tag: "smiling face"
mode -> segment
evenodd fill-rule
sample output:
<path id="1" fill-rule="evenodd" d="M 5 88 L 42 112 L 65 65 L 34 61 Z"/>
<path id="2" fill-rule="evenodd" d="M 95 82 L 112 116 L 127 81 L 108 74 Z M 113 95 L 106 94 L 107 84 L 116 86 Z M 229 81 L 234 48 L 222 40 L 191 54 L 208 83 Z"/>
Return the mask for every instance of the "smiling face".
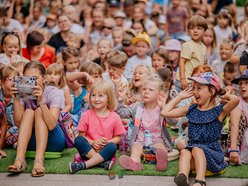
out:
<path id="1" fill-rule="evenodd" d="M 142 86 L 143 82 L 149 75 L 147 67 L 143 66 L 140 66 L 136 68 L 133 74 L 132 80 L 133 86 L 134 84 L 134 87 L 138 88 Z"/>
<path id="2" fill-rule="evenodd" d="M 193 40 L 197 42 L 200 42 L 202 39 L 205 32 L 204 28 L 199 26 L 192 26 L 189 28 L 189 32 L 192 39 Z"/>
<path id="3" fill-rule="evenodd" d="M 212 42 L 213 44 L 214 38 L 214 34 L 212 30 L 207 30 L 204 35 L 203 38 L 203 43 L 207 46 L 211 46 Z"/>
<path id="4" fill-rule="evenodd" d="M 104 58 L 106 55 L 111 49 L 111 45 L 110 41 L 104 40 L 103 40 L 99 42 L 97 46 L 97 50 L 98 54 L 101 59 L 105 59 Z"/>
<path id="5" fill-rule="evenodd" d="M 243 99 L 247 101 L 248 101 L 248 79 L 241 79 L 239 82 L 239 87 L 240 93 Z"/>
<path id="6" fill-rule="evenodd" d="M 101 92 L 94 92 L 91 94 L 91 98 L 90 96 L 92 106 L 94 109 L 95 110 L 103 110 L 107 109 L 108 103 L 108 99 L 107 95 Z"/>
<path id="7" fill-rule="evenodd" d="M 138 57 L 142 58 L 146 57 L 147 53 L 149 52 L 150 48 L 147 42 L 143 41 L 138 41 L 135 46 L 136 46 L 136 52 Z"/>
<path id="8" fill-rule="evenodd" d="M 165 64 L 164 58 L 157 54 L 158 53 L 153 53 L 152 58 L 152 67 L 154 67 L 156 71 L 164 66 Z"/>
<path id="9" fill-rule="evenodd" d="M 221 59 L 225 61 L 229 59 L 232 55 L 232 48 L 228 43 L 224 42 L 223 42 L 220 47 L 220 55 Z"/>
<path id="10" fill-rule="evenodd" d="M 215 89 L 214 88 L 210 88 L 206 85 L 198 83 L 194 81 L 193 82 L 192 86 L 193 88 L 193 94 L 195 98 L 197 104 L 201 106 L 205 105 L 207 102 L 208 104 L 211 98 L 214 94 L 215 93 Z"/>
<path id="11" fill-rule="evenodd" d="M 20 49 L 20 44 L 18 39 L 17 36 L 11 35 L 9 35 L 5 37 L 3 44 L 3 50 L 5 54 L 9 57 L 11 57 L 12 53 L 18 53 Z"/>
<path id="12" fill-rule="evenodd" d="M 64 15 L 62 15 L 58 18 L 58 22 L 59 28 L 60 28 L 62 32 L 66 32 L 70 30 L 72 23 L 68 16 Z"/>

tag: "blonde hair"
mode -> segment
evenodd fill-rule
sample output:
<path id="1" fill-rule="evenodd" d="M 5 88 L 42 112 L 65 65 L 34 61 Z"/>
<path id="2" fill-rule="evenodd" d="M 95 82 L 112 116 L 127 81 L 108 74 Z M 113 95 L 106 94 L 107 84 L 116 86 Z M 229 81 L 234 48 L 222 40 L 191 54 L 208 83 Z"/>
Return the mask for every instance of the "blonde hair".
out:
<path id="1" fill-rule="evenodd" d="M 80 53 L 79 52 L 76 48 L 71 47 L 67 47 L 63 49 L 62 52 L 62 58 L 65 63 L 69 58 L 74 57 L 78 57 L 78 58 L 80 57 Z"/>
<path id="2" fill-rule="evenodd" d="M 60 80 L 58 85 L 60 89 L 61 88 L 65 87 L 66 84 L 64 72 L 64 68 L 63 65 L 56 63 L 52 63 L 54 64 L 49 65 L 46 71 L 47 72 L 47 76 L 48 75 L 53 73 L 61 75 L 60 76 Z M 48 83 L 50 83 L 49 81 Z"/>
<path id="3" fill-rule="evenodd" d="M 10 75 L 14 74 L 15 76 L 19 76 L 19 71 L 15 68 L 13 66 L 7 65 L 5 66 L 4 67 L 0 69 L 0 80 L 3 82 L 5 82 Z"/>
<path id="4" fill-rule="evenodd" d="M 106 59 L 109 66 L 114 66 L 112 67 L 120 68 L 125 67 L 126 64 L 128 59 L 127 55 L 125 53 L 118 50 L 115 50 L 110 52 L 106 55 Z"/>
<path id="5" fill-rule="evenodd" d="M 164 89 L 164 83 L 161 78 L 160 78 L 158 74 L 154 74 L 150 76 L 143 82 L 143 86 L 147 85 L 148 84 L 150 83 L 148 82 L 154 82 L 158 84 L 158 90 L 160 91 L 164 91 L 165 87 Z"/>
<path id="6" fill-rule="evenodd" d="M 111 41 L 112 40 L 107 39 L 109 38 L 104 37 L 102 38 L 98 41 L 96 46 L 97 46 L 98 49 L 100 43 L 103 41 L 109 42 L 108 43 L 111 50 L 113 46 L 113 45 Z"/>
<path id="7" fill-rule="evenodd" d="M 91 108 L 94 108 L 92 104 L 91 99 L 92 94 L 98 92 L 96 93 L 101 93 L 106 95 L 108 100 L 107 105 L 107 107 L 110 111 L 114 111 L 117 107 L 117 98 L 116 98 L 114 90 L 112 85 L 109 81 L 103 80 L 101 81 L 99 81 L 92 85 L 91 90 L 90 88 L 89 100 L 89 104 Z"/>
<path id="8" fill-rule="evenodd" d="M 137 93 L 137 88 L 134 86 L 133 81 L 133 76 L 131 82 L 129 85 L 129 89 L 124 99 L 124 102 L 127 103 L 128 99 L 132 98 L 131 97 Z M 147 71 L 145 72 L 149 75 L 147 77 L 151 76 L 151 75 L 156 73 L 155 69 L 151 67 L 149 67 L 145 65 L 139 65 L 133 70 L 135 71 L 139 68 L 143 68 Z"/>
<path id="9" fill-rule="evenodd" d="M 79 71 L 81 72 L 85 72 L 89 74 L 89 75 L 93 75 L 97 74 L 101 75 L 103 72 L 103 70 L 101 66 L 96 63 L 92 62 L 88 62 L 84 63 L 80 66 Z M 86 86 L 86 81 L 84 80 L 79 80 L 79 84 L 80 83 L 85 86 Z"/>

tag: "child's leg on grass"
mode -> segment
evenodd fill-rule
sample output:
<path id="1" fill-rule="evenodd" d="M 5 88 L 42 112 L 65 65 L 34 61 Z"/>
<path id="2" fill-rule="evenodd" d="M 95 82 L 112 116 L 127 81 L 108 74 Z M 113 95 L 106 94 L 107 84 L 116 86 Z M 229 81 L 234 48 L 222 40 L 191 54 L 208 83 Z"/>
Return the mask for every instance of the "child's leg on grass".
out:
<path id="1" fill-rule="evenodd" d="M 178 163 L 179 167 L 179 173 L 183 173 L 184 174 L 188 177 L 190 171 L 191 165 L 192 155 L 190 151 L 185 149 L 184 149 L 180 151 L 179 164 Z"/>
<path id="2" fill-rule="evenodd" d="M 130 158 L 136 162 L 141 163 L 141 158 L 143 154 L 143 145 L 140 143 L 134 143 L 131 148 L 131 153 Z"/>
<path id="3" fill-rule="evenodd" d="M 40 109 L 41 108 L 39 108 L 35 110 L 35 128 L 36 146 L 36 154 L 35 158 L 36 160 L 40 160 L 44 161 L 44 154 L 46 149 L 48 138 L 48 128 L 46 124 L 43 119 L 42 113 Z"/>
<path id="4" fill-rule="evenodd" d="M 157 143 L 153 144 L 153 146 L 154 148 L 155 146 L 156 150 L 155 152 L 157 164 L 156 166 L 156 170 L 161 171 L 163 171 L 167 169 L 168 161 L 168 153 L 167 155 L 168 150 L 167 149 L 163 143 Z"/>
<path id="5" fill-rule="evenodd" d="M 87 157 L 89 159 L 95 155 L 97 153 L 92 147 L 89 143 L 87 139 L 86 138 L 82 136 L 79 136 L 75 138 L 74 143 L 74 144 L 77 149 L 79 153 L 82 158 Z"/>
<path id="6" fill-rule="evenodd" d="M 111 142 L 107 144 L 103 149 L 98 152 L 100 153 L 97 153 L 87 161 L 85 162 L 86 166 L 86 168 L 89 168 L 99 164 L 103 162 L 111 159 L 115 154 L 117 150 L 117 145 L 112 142 Z"/>
<path id="7" fill-rule="evenodd" d="M 199 180 L 205 181 L 206 165 L 206 158 L 204 153 L 203 150 L 197 147 L 194 147 L 192 150 L 192 154 L 194 161 L 195 168 L 196 172 L 196 179 Z"/>
<path id="8" fill-rule="evenodd" d="M 16 158 L 25 159 L 25 156 L 27 148 L 32 132 L 32 130 L 34 122 L 34 111 L 30 109 L 26 109 L 23 115 L 23 116 L 19 129 L 19 133 L 18 137 L 17 146 Z"/>
<path id="9" fill-rule="evenodd" d="M 3 117 L 3 118 L 0 119 L 0 132 L 1 130 L 0 137 L 0 149 L 3 149 L 4 147 L 4 143 L 7 132 L 7 121 L 5 113 Z"/>
<path id="10" fill-rule="evenodd" d="M 168 151 L 168 150 L 163 143 L 156 143 L 151 146 L 155 147 L 157 149 L 162 149 L 166 151 L 167 153 Z"/>

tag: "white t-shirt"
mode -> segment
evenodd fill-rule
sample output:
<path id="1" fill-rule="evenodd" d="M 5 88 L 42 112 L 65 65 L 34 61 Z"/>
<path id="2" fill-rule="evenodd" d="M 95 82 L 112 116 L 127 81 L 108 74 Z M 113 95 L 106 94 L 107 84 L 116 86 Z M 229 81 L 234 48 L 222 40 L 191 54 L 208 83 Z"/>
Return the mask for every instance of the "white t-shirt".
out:
<path id="1" fill-rule="evenodd" d="M 225 29 L 220 28 L 218 25 L 214 27 L 214 29 L 216 37 L 217 47 L 219 48 L 221 44 L 223 41 L 224 40 L 229 40 L 233 38 L 233 34 L 232 29 L 231 27 L 228 27 Z"/>
<path id="2" fill-rule="evenodd" d="M 130 82 L 134 71 L 137 66 L 139 65 L 143 65 L 151 67 L 152 65 L 152 60 L 150 56 L 146 56 L 146 58 L 145 59 L 141 59 L 136 55 L 134 55 L 134 56 L 128 59 L 125 69 L 124 74 L 125 78 Z"/>
<path id="3" fill-rule="evenodd" d="M 25 31 L 24 30 L 24 27 L 21 25 L 19 21 L 14 19 L 10 19 L 10 22 L 8 26 L 3 26 L 3 25 L 1 26 L 2 32 L 2 33 L 7 32 L 11 32 L 15 29 L 17 29 L 21 32 Z"/>
<path id="4" fill-rule="evenodd" d="M 11 60 L 5 53 L 1 53 L 3 54 L 0 54 L 0 64 L 7 65 L 11 64 L 10 63 L 10 59 Z M 17 54 L 16 57 L 16 62 L 28 62 L 30 61 L 25 58 Z"/>

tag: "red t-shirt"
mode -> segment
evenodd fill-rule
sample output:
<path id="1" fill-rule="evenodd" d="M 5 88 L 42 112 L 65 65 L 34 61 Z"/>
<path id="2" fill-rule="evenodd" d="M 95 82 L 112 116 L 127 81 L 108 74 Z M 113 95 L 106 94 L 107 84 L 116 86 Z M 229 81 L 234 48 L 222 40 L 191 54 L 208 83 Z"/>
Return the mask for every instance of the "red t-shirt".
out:
<path id="1" fill-rule="evenodd" d="M 39 61 L 45 65 L 45 67 L 47 67 L 51 64 L 54 63 L 55 59 L 55 53 L 54 49 L 48 46 L 44 46 L 45 50 L 44 53 L 38 61 Z M 27 48 L 23 48 L 22 51 L 23 58 L 24 56 L 25 58 L 30 60 L 31 62 L 31 57 L 30 53 L 29 53 Z"/>

